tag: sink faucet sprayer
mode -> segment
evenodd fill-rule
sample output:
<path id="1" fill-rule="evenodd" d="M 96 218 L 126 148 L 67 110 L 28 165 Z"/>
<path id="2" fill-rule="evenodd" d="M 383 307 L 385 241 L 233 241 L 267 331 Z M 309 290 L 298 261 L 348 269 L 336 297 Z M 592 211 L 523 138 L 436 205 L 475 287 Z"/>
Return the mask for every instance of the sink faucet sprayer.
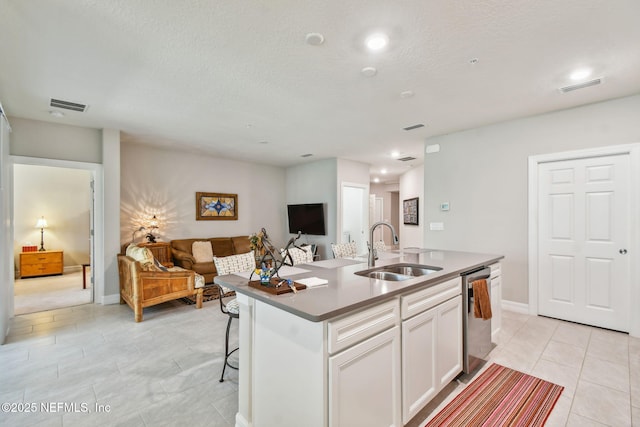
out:
<path id="1" fill-rule="evenodd" d="M 368 248 L 368 267 L 372 267 L 375 266 L 375 260 L 377 259 L 377 255 L 376 251 L 373 246 L 373 240 L 374 236 L 373 235 L 376 227 L 380 225 L 384 225 L 390 228 L 392 235 L 393 244 L 397 245 L 399 241 L 396 232 L 394 228 L 390 223 L 384 222 L 377 222 L 372 225 L 370 229 L 369 242 L 367 242 Z"/>

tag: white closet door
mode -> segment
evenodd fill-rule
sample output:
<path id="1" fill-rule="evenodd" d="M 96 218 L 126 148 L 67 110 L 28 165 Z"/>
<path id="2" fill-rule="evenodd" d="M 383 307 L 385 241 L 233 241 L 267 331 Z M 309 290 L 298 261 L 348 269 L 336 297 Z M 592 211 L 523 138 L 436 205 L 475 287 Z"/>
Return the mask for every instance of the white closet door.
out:
<path id="1" fill-rule="evenodd" d="M 538 292 L 539 314 L 622 331 L 629 331 L 630 299 L 630 276 L 628 246 L 630 236 L 629 155 L 616 155 L 545 163 L 539 164 L 538 183 L 539 187 L 538 234 L 539 285 Z"/>

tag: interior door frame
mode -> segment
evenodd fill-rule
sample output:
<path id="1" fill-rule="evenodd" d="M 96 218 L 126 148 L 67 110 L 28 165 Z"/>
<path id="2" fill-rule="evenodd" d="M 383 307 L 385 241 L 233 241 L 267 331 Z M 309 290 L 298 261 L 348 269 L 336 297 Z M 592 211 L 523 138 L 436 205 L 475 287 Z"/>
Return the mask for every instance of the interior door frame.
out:
<path id="1" fill-rule="evenodd" d="M 11 155 L 10 160 L 13 169 L 14 164 L 45 166 L 73 169 L 77 169 L 89 171 L 94 184 L 92 195 L 93 200 L 90 208 L 94 212 L 89 214 L 93 220 L 93 234 L 90 260 L 91 264 L 92 302 L 94 304 L 104 303 L 104 265 L 103 244 L 104 238 L 103 199 L 103 168 L 102 164 L 64 160 Z M 13 183 L 11 186 L 11 204 L 10 208 L 11 216 L 11 225 L 12 231 L 14 226 L 13 219 Z M 14 295 L 14 284 L 12 280 L 10 284 L 10 295 Z M 10 316 L 14 316 L 14 307 L 11 303 Z M 13 246 L 12 244 L 11 259 L 14 259 Z"/>
<path id="2" fill-rule="evenodd" d="M 344 198 L 344 191 L 345 187 L 351 187 L 361 189 L 363 190 L 362 203 L 363 214 L 362 223 L 364 234 L 362 237 L 364 240 L 364 248 L 366 248 L 366 242 L 368 239 L 367 233 L 369 221 L 369 200 L 370 190 L 369 186 L 359 183 L 358 183 L 344 181 L 340 183 L 340 191 L 339 200 L 340 204 L 338 210 L 338 223 L 336 241 L 340 243 L 343 230 L 344 205 L 345 207 Z"/>
<path id="3" fill-rule="evenodd" d="M 622 145 L 610 146 L 587 149 L 530 156 L 528 160 L 528 235 L 529 239 L 528 250 L 529 314 L 538 316 L 538 207 L 538 166 L 542 163 L 617 155 L 629 155 L 630 165 L 630 207 L 631 211 L 630 220 L 629 256 L 637 261 L 630 260 L 630 298 L 633 306 L 634 302 L 640 301 L 640 286 L 638 282 L 640 275 L 640 207 L 640 168 L 640 143 Z M 629 331 L 631 336 L 640 337 L 640 311 L 631 309 Z"/>

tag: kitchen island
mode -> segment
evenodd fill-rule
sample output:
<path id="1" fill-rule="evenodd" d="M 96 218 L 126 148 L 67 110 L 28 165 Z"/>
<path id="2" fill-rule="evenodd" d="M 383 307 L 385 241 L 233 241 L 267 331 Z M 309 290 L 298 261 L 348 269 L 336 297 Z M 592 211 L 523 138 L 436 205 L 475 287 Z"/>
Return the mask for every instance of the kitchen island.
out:
<path id="1" fill-rule="evenodd" d="M 369 268 L 362 260 L 336 259 L 295 266 L 303 270 L 289 277 L 294 280 L 315 277 L 327 280 L 328 284 L 278 296 L 248 286 L 247 278 L 236 275 L 217 276 L 214 282 L 236 290 L 240 307 L 239 343 L 239 405 L 235 426 L 274 426 L 403 425 L 451 380 L 461 372 L 462 346 L 462 310 L 460 273 L 497 263 L 503 256 L 461 252 L 415 249 L 382 254 L 377 267 L 401 263 L 423 265 L 438 271 L 401 281 L 378 280 L 356 274 Z"/>

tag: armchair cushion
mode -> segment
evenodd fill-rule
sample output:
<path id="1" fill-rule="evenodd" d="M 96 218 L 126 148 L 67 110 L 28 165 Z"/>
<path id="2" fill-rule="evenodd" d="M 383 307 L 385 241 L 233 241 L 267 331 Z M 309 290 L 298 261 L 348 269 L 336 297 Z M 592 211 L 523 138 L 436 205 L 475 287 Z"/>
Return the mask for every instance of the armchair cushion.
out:
<path id="1" fill-rule="evenodd" d="M 144 247 L 140 247 L 134 244 L 130 244 L 126 250 L 126 255 L 131 257 L 134 260 L 139 262 L 141 267 L 142 271 L 155 271 L 156 269 L 153 255 L 149 248 Z"/>

